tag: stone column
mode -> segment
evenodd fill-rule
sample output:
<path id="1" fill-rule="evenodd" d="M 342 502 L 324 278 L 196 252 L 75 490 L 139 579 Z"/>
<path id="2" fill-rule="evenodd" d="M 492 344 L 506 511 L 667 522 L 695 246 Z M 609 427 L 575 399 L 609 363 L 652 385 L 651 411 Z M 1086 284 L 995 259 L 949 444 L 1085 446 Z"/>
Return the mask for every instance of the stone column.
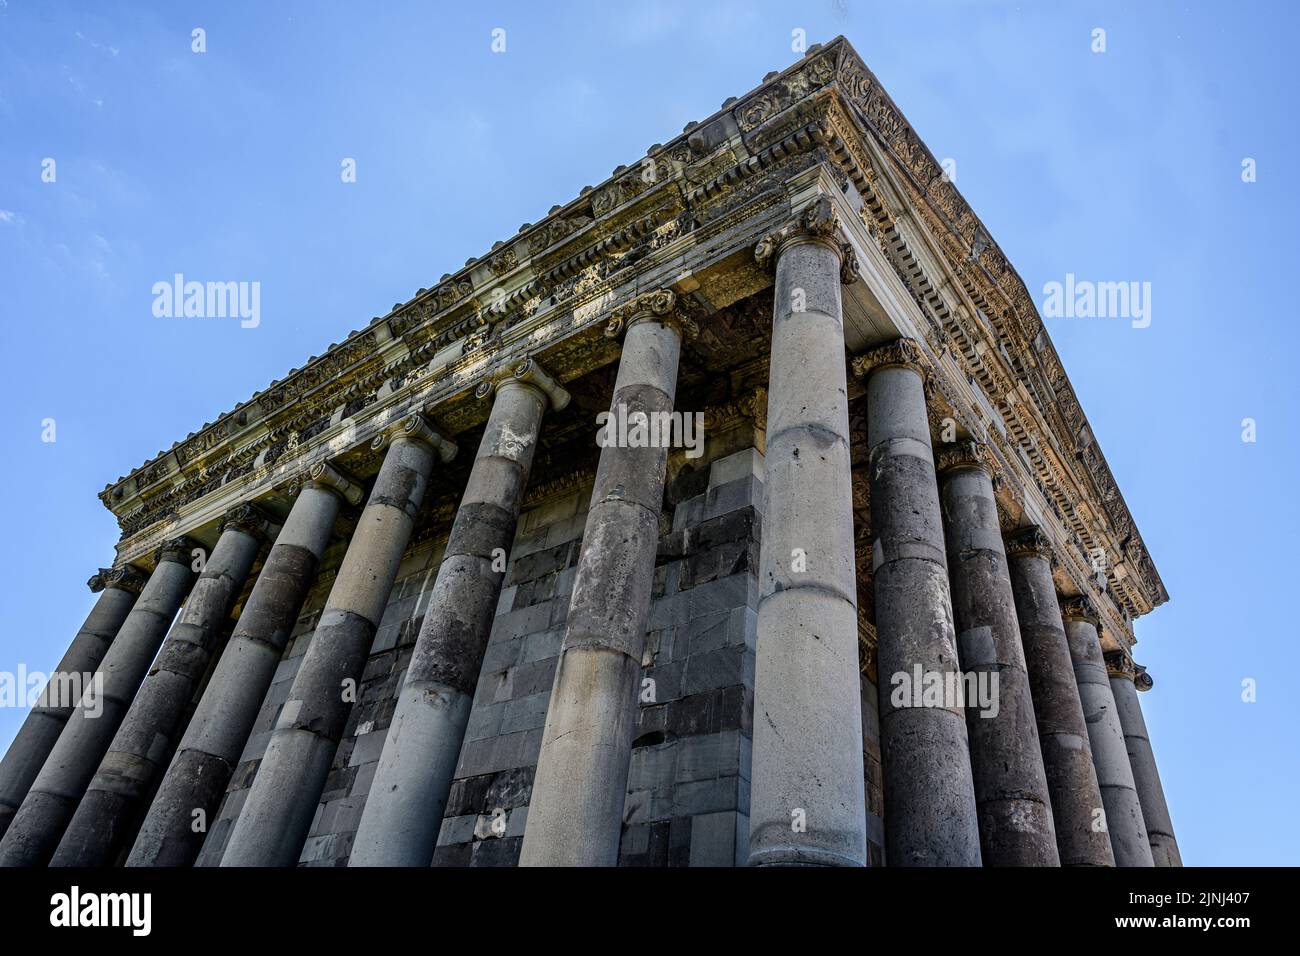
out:
<path id="1" fill-rule="evenodd" d="M 755 253 L 760 263 L 776 262 L 765 458 L 765 496 L 760 553 L 749 852 L 749 865 L 865 866 L 866 830 L 850 454 L 841 281 L 852 278 L 852 251 L 838 239 L 838 223 L 829 199 L 816 200 L 793 223 L 759 243 Z"/>
<path id="2" fill-rule="evenodd" d="M 1105 821 L 1117 867 L 1153 866 L 1154 862 L 1114 699 L 1107 675 L 1097 628 L 1098 619 L 1089 601 L 1083 598 L 1072 598 L 1062 602 L 1062 614 L 1101 793 Z"/>
<path id="3" fill-rule="evenodd" d="M 436 456 L 446 463 L 457 453 L 455 445 L 440 437 L 419 414 L 408 417 L 397 429 L 335 581 L 221 861 L 222 866 L 295 866 L 307 835 L 350 712 L 375 633 L 413 529 Z M 381 448 L 389 436 L 377 435 L 372 447 Z"/>
<path id="4" fill-rule="evenodd" d="M 92 678 L 107 650 L 138 598 L 145 579 L 138 570 L 128 565 L 109 569 L 101 569 L 87 583 L 100 596 L 55 670 L 37 702 L 28 715 L 0 764 L 0 839 L 4 836 L 14 816 L 59 737 L 74 708 L 86 681 Z"/>
<path id="5" fill-rule="evenodd" d="M 560 411 L 569 403 L 569 394 L 531 360 L 525 360 L 505 379 L 492 378 L 479 385 L 479 397 L 496 396 L 450 535 L 369 793 L 349 861 L 350 866 L 428 866 L 433 855 L 491 629 L 543 416 L 548 405 Z"/>
<path id="6" fill-rule="evenodd" d="M 653 579 L 668 450 L 666 441 L 639 447 L 619 441 L 617 422 L 644 423 L 647 417 L 673 410 L 681 340 L 686 323 L 675 311 L 675 294 L 665 289 L 641 295 L 614 312 L 606 332 L 612 338 L 627 330 L 595 481 L 573 591 L 546 720 L 519 864 L 535 866 L 616 866 L 637 707 L 637 691 Z"/>
<path id="7" fill-rule="evenodd" d="M 1060 859 L 1063 866 L 1114 866 L 1114 857 L 1101 815 L 1103 805 L 1088 734 L 1051 570 L 1052 553 L 1049 540 L 1038 527 L 1032 526 L 1008 537 L 1006 545 L 1013 591 L 1050 798 Z"/>
<path id="8" fill-rule="evenodd" d="M 1172 823 L 1137 694 L 1138 689 L 1148 690 L 1153 683 L 1144 668 L 1137 666 L 1125 652 L 1112 652 L 1105 655 L 1109 679 L 1124 737 L 1155 866 L 1182 867 L 1182 861 L 1173 831 Z"/>
<path id="9" fill-rule="evenodd" d="M 981 854 L 964 708 L 946 695 L 927 696 L 926 687 L 955 684 L 960 678 L 940 510 L 923 380 L 929 364 L 916 340 L 900 339 L 854 360 L 854 373 L 866 379 L 873 559 L 878 650 L 880 728 L 885 807 L 886 860 L 894 866 L 980 866 Z"/>
<path id="10" fill-rule="evenodd" d="M 162 781 L 127 860 L 127 866 L 190 866 L 196 859 L 282 657 L 291 630 L 312 585 L 342 502 L 358 505 L 364 492 L 325 462 L 315 463 L 268 555 L 231 636 Z"/>
<path id="11" fill-rule="evenodd" d="M 959 659 L 966 682 L 966 715 L 983 862 L 990 866 L 1060 866 L 1060 862 L 1039 738 L 986 448 L 974 442 L 961 442 L 940 453 L 941 494 Z"/>
<path id="12" fill-rule="evenodd" d="M 81 801 L 51 861 L 52 866 L 95 867 L 111 865 L 131 837 L 186 719 L 186 712 L 207 670 L 221 633 L 268 532 L 268 520 L 251 504 L 239 505 L 221 519 L 218 539 L 184 606 Z"/>
<path id="13" fill-rule="evenodd" d="M 97 669 L 92 690 L 73 712 L 0 844 L 0 866 L 43 866 L 48 862 L 144 678 L 195 576 L 190 564 L 195 543 L 184 537 L 167 542 L 159 549 L 154 570 Z"/>

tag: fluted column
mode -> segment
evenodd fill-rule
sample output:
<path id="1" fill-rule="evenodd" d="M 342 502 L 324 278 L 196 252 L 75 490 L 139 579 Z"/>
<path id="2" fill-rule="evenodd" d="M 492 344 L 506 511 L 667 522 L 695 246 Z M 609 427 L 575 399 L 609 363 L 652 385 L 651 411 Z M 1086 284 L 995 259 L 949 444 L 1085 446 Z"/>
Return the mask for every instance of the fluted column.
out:
<path id="1" fill-rule="evenodd" d="M 449 538 L 368 796 L 349 861 L 350 866 L 428 866 L 432 858 L 453 778 L 496 608 L 545 408 L 564 409 L 570 396 L 531 360 L 524 360 L 505 378 L 491 377 L 479 386 L 479 397 L 496 396 Z"/>
<path id="2" fill-rule="evenodd" d="M 293 626 L 312 585 L 342 502 L 358 504 L 363 496 L 362 489 L 324 462 L 318 462 L 311 469 L 264 563 L 228 643 L 221 656 L 152 803 L 127 860 L 127 866 L 190 866 L 196 859 L 275 674 Z"/>
<path id="3" fill-rule="evenodd" d="M 854 360 L 854 373 L 866 379 L 873 558 L 878 645 L 877 660 L 887 862 L 896 866 L 980 866 L 981 854 L 964 708 L 952 698 L 933 702 L 925 692 L 925 684 L 951 685 L 960 679 L 938 494 L 922 377 L 929 365 L 916 341 L 902 338 Z"/>
<path id="4" fill-rule="evenodd" d="M 1082 598 L 1071 598 L 1062 602 L 1062 614 L 1101 793 L 1105 821 L 1117 867 L 1153 866 L 1154 862 L 1114 699 L 1107 674 L 1097 628 L 1098 620 L 1090 602 Z"/>
<path id="5" fill-rule="evenodd" d="M 1109 679 L 1121 724 L 1155 866 L 1180 868 L 1183 864 L 1173 830 L 1171 819 L 1137 694 L 1140 684 L 1145 691 L 1152 685 L 1151 678 L 1125 652 L 1112 652 L 1105 655 Z"/>
<path id="6" fill-rule="evenodd" d="M 1052 575 L 1050 542 L 1039 528 L 1032 526 L 1008 537 L 1006 544 L 1015 603 L 1049 791 L 1059 854 L 1062 866 L 1114 866 L 1114 855 L 1099 813 L 1103 805 L 1086 724 Z"/>
<path id="7" fill-rule="evenodd" d="M 776 271 L 765 455 L 765 495 L 759 576 L 749 857 L 749 865 L 865 866 L 866 834 L 850 453 L 841 281 L 852 278 L 852 251 L 838 237 L 838 223 L 829 199 L 816 200 L 796 221 L 760 243 L 755 253 L 761 264 L 774 259 Z"/>
<path id="8" fill-rule="evenodd" d="M 600 454 L 567 621 L 547 715 L 521 852 L 521 865 L 616 865 L 637 707 L 637 691 L 654 571 L 668 449 L 662 440 L 656 446 L 622 447 L 614 440 Z M 626 331 L 610 414 L 631 421 L 673 409 L 684 320 L 675 312 L 675 293 L 662 289 L 639 296 L 615 312 L 606 331 L 612 338 Z"/>
<path id="9" fill-rule="evenodd" d="M 93 675 L 139 595 L 146 578 L 137 570 L 129 565 L 101 570 L 89 579 L 88 586 L 100 595 L 90 613 L 74 638 L 0 763 L 0 839 L 4 836 L 14 816 L 59 737 L 77 702 L 71 698 Z"/>
<path id="10" fill-rule="evenodd" d="M 960 442 L 940 454 L 941 494 L 959 659 L 966 677 L 966 713 L 983 863 L 992 866 L 1060 866 L 1060 862 L 1039 738 L 986 448 L 974 442 Z"/>
<path id="11" fill-rule="evenodd" d="M 191 563 L 195 543 L 183 537 L 168 542 L 159 549 L 156 566 L 96 671 L 93 707 L 84 702 L 74 710 L 0 844 L 0 866 L 41 866 L 47 863 L 124 717 L 194 579 Z"/>
<path id="12" fill-rule="evenodd" d="M 457 448 L 432 430 L 421 415 L 412 415 L 397 429 L 291 689 L 221 861 L 221 866 L 293 866 L 298 860 L 355 697 L 372 642 L 409 540 L 436 456 L 449 462 Z M 388 436 L 376 436 L 374 447 L 382 447 Z"/>
<path id="13" fill-rule="evenodd" d="M 268 522 L 254 506 L 245 503 L 224 516 L 220 524 L 219 537 L 182 610 L 74 814 L 51 861 L 52 866 L 90 867 L 111 865 L 130 838 L 180 733 L 189 705 L 206 672 L 226 622 L 268 532 Z"/>

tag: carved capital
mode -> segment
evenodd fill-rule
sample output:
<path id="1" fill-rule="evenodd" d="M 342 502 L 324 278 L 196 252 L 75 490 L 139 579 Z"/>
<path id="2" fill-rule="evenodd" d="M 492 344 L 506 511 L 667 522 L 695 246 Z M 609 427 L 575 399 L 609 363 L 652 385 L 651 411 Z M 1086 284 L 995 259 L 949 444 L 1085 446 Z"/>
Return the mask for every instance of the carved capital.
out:
<path id="1" fill-rule="evenodd" d="M 509 367 L 499 367 L 489 372 L 476 388 L 476 397 L 483 399 L 493 396 L 503 387 L 509 384 L 514 384 L 531 387 L 543 395 L 553 410 L 561 411 L 568 406 L 571 396 L 563 387 L 532 358 L 528 357 Z"/>
<path id="2" fill-rule="evenodd" d="M 605 331 L 605 336 L 614 339 L 621 338 L 628 328 L 637 321 L 653 319 L 674 327 L 683 338 L 694 338 L 698 333 L 698 327 L 695 322 L 681 312 L 676 293 L 669 289 L 663 288 L 637 295 L 611 312 Z"/>
<path id="3" fill-rule="evenodd" d="M 1138 667 L 1126 651 L 1117 651 L 1105 652 L 1104 657 L 1108 678 L 1121 678 L 1136 682 Z"/>
<path id="4" fill-rule="evenodd" d="M 218 524 L 219 534 L 231 528 L 244 532 L 256 538 L 260 541 L 265 541 L 269 536 L 271 522 L 261 510 L 251 503 L 245 502 L 237 505 L 223 515 Z"/>
<path id="5" fill-rule="evenodd" d="M 1136 669 L 1136 673 L 1134 679 L 1137 690 L 1143 692 L 1151 690 L 1154 685 L 1153 679 L 1149 674 L 1146 667 L 1142 665 L 1135 665 Z"/>
<path id="6" fill-rule="evenodd" d="M 92 592 L 97 593 L 107 588 L 115 588 L 139 596 L 147 577 L 131 565 L 123 565 L 111 568 L 100 568 L 87 582 Z"/>
<path id="7" fill-rule="evenodd" d="M 1037 556 L 1045 559 L 1052 563 L 1056 560 L 1050 539 L 1037 524 L 1013 531 L 1004 538 L 1007 557 Z"/>
<path id="8" fill-rule="evenodd" d="M 1064 598 L 1060 602 L 1062 616 L 1064 620 L 1088 622 L 1096 628 L 1099 624 L 1099 618 L 1091 601 L 1083 596 Z"/>
<path id="9" fill-rule="evenodd" d="M 785 225 L 763 237 L 754 248 L 755 261 L 764 269 L 774 269 L 782 251 L 799 242 L 819 242 L 834 250 L 840 258 L 841 283 L 848 285 L 858 280 L 858 261 L 850 244 L 841 239 L 841 224 L 831 199 L 826 196 L 818 196 Z"/>
<path id="10" fill-rule="evenodd" d="M 155 551 L 155 562 L 170 561 L 190 566 L 193 558 L 192 551 L 197 550 L 203 550 L 202 545 L 187 536 L 180 536 L 163 542 Z"/>
<path id="11" fill-rule="evenodd" d="M 900 338 L 889 343 L 870 350 L 855 358 L 852 363 L 852 369 L 855 376 L 864 380 L 877 369 L 888 367 L 906 367 L 917 371 L 924 378 L 928 379 L 931 369 L 929 360 L 916 340 L 908 338 Z"/>
<path id="12" fill-rule="evenodd" d="M 447 463 L 454 459 L 459 450 L 454 442 L 444 438 L 432 428 L 427 419 L 419 412 L 410 415 L 384 433 L 375 436 L 371 443 L 371 450 L 379 450 L 386 444 L 401 441 L 416 441 L 426 445 L 438 453 L 442 462 Z"/>
<path id="13" fill-rule="evenodd" d="M 964 468 L 977 468 L 991 475 L 994 471 L 992 458 L 985 443 L 968 440 L 953 443 L 942 447 L 937 458 L 937 469 L 939 473 Z"/>
<path id="14" fill-rule="evenodd" d="M 326 461 L 322 460 L 313 464 L 307 474 L 307 479 L 313 485 L 334 492 L 351 505 L 358 505 L 363 497 L 363 490 L 358 484 Z"/>

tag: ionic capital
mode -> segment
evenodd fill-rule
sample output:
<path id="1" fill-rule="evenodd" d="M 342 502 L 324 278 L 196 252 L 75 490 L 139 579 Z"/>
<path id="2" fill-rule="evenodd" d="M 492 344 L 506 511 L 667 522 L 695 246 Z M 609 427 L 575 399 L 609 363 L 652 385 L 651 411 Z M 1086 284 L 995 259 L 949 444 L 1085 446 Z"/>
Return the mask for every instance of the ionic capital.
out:
<path id="1" fill-rule="evenodd" d="M 313 463 L 306 475 L 309 484 L 335 493 L 352 506 L 359 504 L 364 495 L 362 487 L 324 460 Z"/>
<path id="2" fill-rule="evenodd" d="M 91 577 L 87 583 L 92 592 L 97 593 L 107 588 L 114 588 L 126 591 L 138 597 L 146 580 L 145 575 L 131 565 L 123 565 L 118 567 L 108 568 L 101 568 Z"/>
<path id="3" fill-rule="evenodd" d="M 262 511 L 250 502 L 242 502 L 225 513 L 218 523 L 218 534 L 232 528 L 248 534 L 261 541 L 265 541 L 269 536 L 270 528 L 272 523 Z"/>
<path id="4" fill-rule="evenodd" d="M 820 195 L 782 227 L 768 234 L 757 243 L 754 250 L 755 261 L 764 269 L 774 269 L 783 251 L 797 244 L 809 242 L 822 244 L 836 252 L 840 260 L 840 276 L 842 284 L 851 284 L 858 280 L 858 261 L 851 245 L 842 238 L 841 223 L 830 197 Z"/>
<path id="5" fill-rule="evenodd" d="M 475 391 L 476 397 L 483 399 L 493 396 L 503 387 L 510 384 L 533 388 L 544 396 L 552 410 L 562 411 L 570 403 L 570 394 L 530 356 L 510 367 L 501 367 L 492 371 L 480 382 Z"/>
<path id="6" fill-rule="evenodd" d="M 155 562 L 170 561 L 190 566 L 193 558 L 192 552 L 196 550 L 204 550 L 202 545 L 187 536 L 181 536 L 164 541 L 155 551 Z"/>
<path id="7" fill-rule="evenodd" d="M 1136 671 L 1134 680 L 1137 690 L 1143 692 L 1151 690 L 1154 685 L 1153 679 L 1149 674 L 1146 667 L 1142 665 L 1135 665 Z"/>
<path id="8" fill-rule="evenodd" d="M 1007 557 L 1039 556 L 1054 564 L 1056 560 L 1051 541 L 1038 525 L 1033 525 L 1013 531 L 1004 538 Z"/>
<path id="9" fill-rule="evenodd" d="M 410 415 L 387 431 L 375 436 L 371 443 L 372 450 L 378 450 L 386 444 L 401 441 L 415 441 L 426 445 L 438 453 L 443 463 L 449 462 L 456 457 L 458 449 L 454 442 L 444 438 L 433 429 L 425 417 L 418 412 Z"/>
<path id="10" fill-rule="evenodd" d="M 910 338 L 899 338 L 894 341 L 870 350 L 855 358 L 852 363 L 852 369 L 855 376 L 864 380 L 877 369 L 889 367 L 903 367 L 915 370 L 926 380 L 930 376 L 931 364 L 918 342 Z"/>
<path id="11" fill-rule="evenodd" d="M 605 337 L 618 340 L 637 321 L 654 320 L 673 327 L 683 339 L 694 338 L 698 333 L 698 327 L 694 321 L 681 312 L 677 295 L 670 289 L 662 288 L 639 294 L 612 311 L 605 329 Z"/>
<path id="12" fill-rule="evenodd" d="M 973 468 L 981 470 L 987 475 L 992 475 L 994 471 L 994 463 L 985 443 L 972 440 L 966 440 L 944 446 L 938 455 L 937 468 L 939 473 L 965 468 Z"/>
<path id="13" fill-rule="evenodd" d="M 1121 678 L 1136 682 L 1138 667 L 1125 650 L 1107 652 L 1103 654 L 1108 677 L 1113 678 Z"/>
<path id="14" fill-rule="evenodd" d="M 1100 620 L 1091 601 L 1083 596 L 1064 598 L 1060 602 L 1062 616 L 1064 620 L 1087 622 L 1095 627 L 1099 626 Z"/>

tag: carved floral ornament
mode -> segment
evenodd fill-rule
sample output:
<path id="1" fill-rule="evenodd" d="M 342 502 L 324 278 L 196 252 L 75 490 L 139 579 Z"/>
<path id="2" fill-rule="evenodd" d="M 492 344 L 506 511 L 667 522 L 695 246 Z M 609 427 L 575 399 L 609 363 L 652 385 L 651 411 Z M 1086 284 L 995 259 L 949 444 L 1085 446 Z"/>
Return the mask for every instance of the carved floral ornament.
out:
<path id="1" fill-rule="evenodd" d="M 764 269 L 774 269 L 781 251 L 796 242 L 820 242 L 835 250 L 840 258 L 840 276 L 842 284 L 849 285 L 858 280 L 858 261 L 851 245 L 842 239 L 842 226 L 830 197 L 821 196 L 810 203 L 787 224 L 763 237 L 756 245 L 754 251 L 755 261 Z"/>
<path id="2" fill-rule="evenodd" d="M 698 326 L 694 320 L 685 315 L 679 307 L 677 296 L 672 290 L 662 288 L 638 295 L 611 311 L 604 335 L 608 338 L 619 339 L 634 322 L 645 319 L 656 319 L 675 328 L 683 338 L 690 339 L 698 335 Z"/>

